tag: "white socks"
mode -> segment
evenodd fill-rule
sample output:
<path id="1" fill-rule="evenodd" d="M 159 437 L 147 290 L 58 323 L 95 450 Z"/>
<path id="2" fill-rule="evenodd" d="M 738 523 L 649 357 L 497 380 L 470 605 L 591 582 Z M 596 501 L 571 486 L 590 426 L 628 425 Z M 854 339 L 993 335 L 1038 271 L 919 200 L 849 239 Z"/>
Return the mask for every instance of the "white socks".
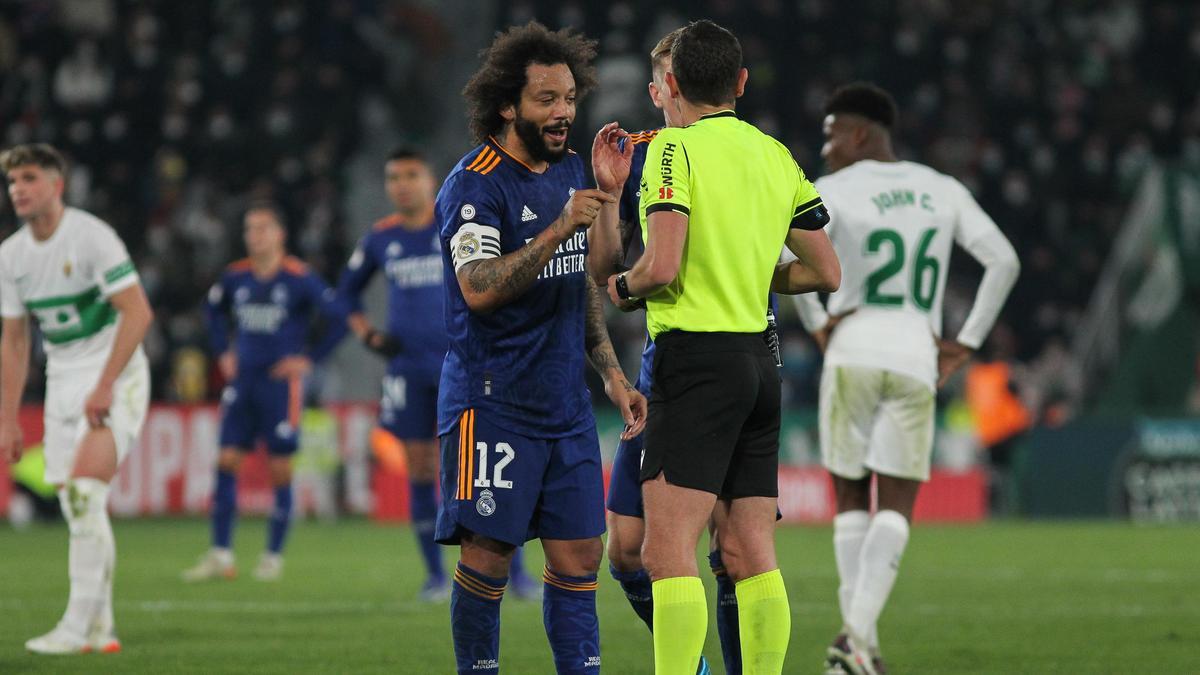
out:
<path id="1" fill-rule="evenodd" d="M 839 576 L 838 597 L 843 623 L 846 623 L 859 571 L 861 548 L 870 523 L 870 517 L 868 511 L 856 510 L 837 514 L 833 521 L 833 541 L 836 564 Z"/>
<path id="2" fill-rule="evenodd" d="M 68 524 L 70 533 L 68 565 L 70 584 L 69 600 L 61 625 L 75 634 L 87 637 L 93 628 L 106 632 L 112 632 L 112 586 L 115 563 L 115 543 L 106 507 L 109 490 L 108 483 L 92 478 L 73 478 L 58 493 L 61 507 Z"/>
<path id="3" fill-rule="evenodd" d="M 853 637 L 859 640 L 870 642 L 877 621 L 895 583 L 900 561 L 909 537 L 909 525 L 906 519 L 896 511 L 878 511 L 872 519 L 862 542 L 857 576 L 849 609 L 845 613 L 845 622 Z"/>

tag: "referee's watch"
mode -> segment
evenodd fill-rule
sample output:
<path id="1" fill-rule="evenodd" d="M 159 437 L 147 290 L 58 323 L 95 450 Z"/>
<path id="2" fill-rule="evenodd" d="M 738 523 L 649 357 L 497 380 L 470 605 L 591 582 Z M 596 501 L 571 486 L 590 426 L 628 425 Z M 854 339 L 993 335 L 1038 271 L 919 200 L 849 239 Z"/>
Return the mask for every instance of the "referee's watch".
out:
<path id="1" fill-rule="evenodd" d="M 628 286 L 627 279 L 627 273 L 622 273 L 616 277 L 615 286 L 616 292 L 619 298 L 625 300 L 636 299 L 631 296 Z"/>

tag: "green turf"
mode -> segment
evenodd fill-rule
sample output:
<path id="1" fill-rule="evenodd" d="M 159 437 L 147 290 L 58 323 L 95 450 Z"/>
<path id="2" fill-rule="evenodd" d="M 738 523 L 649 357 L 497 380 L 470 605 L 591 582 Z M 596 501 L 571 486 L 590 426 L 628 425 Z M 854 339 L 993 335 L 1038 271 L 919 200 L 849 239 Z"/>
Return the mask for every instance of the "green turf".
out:
<path id="1" fill-rule="evenodd" d="M 41 526 L 20 534 L 0 528 L 0 673 L 230 673 L 449 673 L 453 667 L 447 605 L 425 606 L 413 600 L 422 577 L 408 530 L 348 520 L 334 525 L 299 524 L 290 542 L 284 582 L 272 585 L 255 582 L 248 574 L 260 551 L 265 523 L 248 521 L 239 528 L 238 553 L 245 573 L 240 580 L 189 587 L 178 581 L 179 570 L 192 563 L 206 544 L 206 523 L 196 520 L 118 521 L 117 622 L 126 650 L 118 656 L 34 657 L 23 652 L 22 641 L 53 626 L 66 600 L 66 529 Z M 893 673 L 1200 673 L 1200 530 L 1192 526 L 1146 527 L 1109 523 L 1013 524 L 972 527 L 919 527 L 914 530 L 899 582 L 879 627 Z M 793 632 L 786 673 L 818 673 L 824 647 L 839 624 L 829 529 L 783 528 L 779 535 L 782 564 L 792 600 Z M 617 585 L 604 573 L 601 579 L 600 607 L 604 668 L 609 673 L 650 673 L 652 660 L 649 633 L 628 607 Z M 502 663 L 507 674 L 552 673 L 539 605 L 506 599 L 503 611 Z M 723 672 L 712 620 L 706 653 L 718 672 Z M 532 570 L 540 566 L 540 549 L 534 544 L 528 562 Z"/>

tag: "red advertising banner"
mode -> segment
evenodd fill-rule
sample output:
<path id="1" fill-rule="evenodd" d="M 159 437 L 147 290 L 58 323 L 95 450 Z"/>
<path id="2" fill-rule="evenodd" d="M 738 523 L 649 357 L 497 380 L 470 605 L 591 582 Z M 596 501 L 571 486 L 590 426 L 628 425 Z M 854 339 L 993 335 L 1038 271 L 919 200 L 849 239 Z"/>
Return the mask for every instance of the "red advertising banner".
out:
<path id="1" fill-rule="evenodd" d="M 155 405 L 151 408 L 139 442 L 124 461 L 114 483 L 109 505 L 116 516 L 203 514 L 207 512 L 218 448 L 219 420 L 216 406 Z M 305 442 L 296 459 L 297 508 L 319 512 L 332 498 L 340 501 L 331 508 L 387 521 L 407 521 L 409 513 L 407 477 L 372 460 L 369 437 L 377 416 L 374 403 L 342 403 L 326 406 L 321 414 L 328 427 L 330 462 L 305 461 Z M 975 466 L 961 471 L 934 469 L 930 481 L 921 489 L 913 519 L 922 521 L 969 522 L 987 517 L 987 486 L 985 473 Z M 826 471 L 815 465 L 785 465 L 780 467 L 780 507 L 785 523 L 828 523 L 836 512 L 832 486 Z M 264 452 L 255 452 L 245 459 L 238 483 L 239 510 L 244 513 L 268 513 L 273 503 Z M 42 435 L 41 407 L 28 405 L 20 413 L 27 446 L 39 443 Z M 0 513 L 6 513 L 12 487 L 7 464 L 0 461 Z"/>

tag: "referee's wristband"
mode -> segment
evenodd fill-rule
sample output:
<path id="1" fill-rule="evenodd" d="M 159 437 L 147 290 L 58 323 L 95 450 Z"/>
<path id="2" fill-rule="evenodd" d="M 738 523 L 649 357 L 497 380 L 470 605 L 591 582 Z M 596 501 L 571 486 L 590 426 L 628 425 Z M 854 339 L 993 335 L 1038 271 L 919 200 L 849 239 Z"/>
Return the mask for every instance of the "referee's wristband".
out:
<path id="1" fill-rule="evenodd" d="M 627 273 L 622 273 L 616 277 L 615 286 L 616 292 L 619 298 L 625 300 L 629 300 L 634 299 L 629 290 L 627 280 Z"/>

